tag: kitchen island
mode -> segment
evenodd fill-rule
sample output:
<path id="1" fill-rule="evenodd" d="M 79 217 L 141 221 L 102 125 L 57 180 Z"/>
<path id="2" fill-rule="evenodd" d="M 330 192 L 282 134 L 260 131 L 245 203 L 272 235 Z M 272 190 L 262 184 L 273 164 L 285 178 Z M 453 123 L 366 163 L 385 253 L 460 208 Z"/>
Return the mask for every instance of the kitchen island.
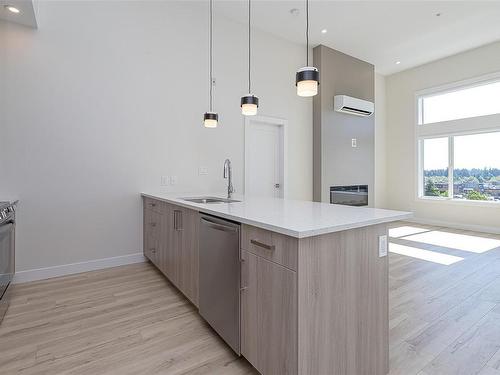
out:
<path id="1" fill-rule="evenodd" d="M 196 203 L 184 199 L 204 195 L 200 194 L 143 193 L 144 209 L 144 253 L 194 305 L 199 306 L 199 231 L 200 213 L 241 223 L 240 256 L 241 263 L 240 308 L 241 353 L 261 374 L 362 374 L 379 375 L 388 373 L 389 354 L 388 331 L 388 278 L 387 229 L 388 223 L 409 218 L 412 213 L 377 209 L 351 207 L 304 201 L 262 198 L 236 197 L 237 203 Z"/>

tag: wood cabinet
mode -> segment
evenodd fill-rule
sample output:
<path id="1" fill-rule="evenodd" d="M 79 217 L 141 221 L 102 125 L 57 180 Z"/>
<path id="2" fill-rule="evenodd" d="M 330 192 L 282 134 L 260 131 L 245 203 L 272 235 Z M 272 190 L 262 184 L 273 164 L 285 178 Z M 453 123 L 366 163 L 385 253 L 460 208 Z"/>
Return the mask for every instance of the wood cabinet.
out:
<path id="1" fill-rule="evenodd" d="M 161 209 L 163 213 L 163 220 L 161 226 L 159 264 L 158 268 L 161 270 L 164 275 L 168 277 L 171 282 L 175 285 L 177 285 L 178 276 L 176 264 L 177 260 L 177 252 L 176 250 L 174 225 L 173 209 L 172 205 L 160 202 L 161 204 Z"/>
<path id="2" fill-rule="evenodd" d="M 299 239 L 243 224 L 241 228 L 241 293 L 240 300 L 241 354 L 263 375 L 304 375 L 317 374 L 340 375 L 348 374 L 365 375 L 384 375 L 389 371 L 388 282 L 388 257 L 379 257 L 378 248 L 379 237 L 387 234 L 387 224 L 380 224 Z M 144 253 L 196 307 L 199 296 L 199 212 L 149 198 L 144 198 Z"/>
<path id="3" fill-rule="evenodd" d="M 241 353 L 256 369 L 258 365 L 258 344 L 259 340 L 258 329 L 258 315 L 257 292 L 257 271 L 258 257 L 255 255 L 244 250 L 241 250 L 241 295 L 240 299 L 241 303 Z"/>
<path id="4" fill-rule="evenodd" d="M 297 279 L 296 272 L 242 249 L 242 286 L 241 347 L 242 353 L 253 366 L 263 374 L 297 374 Z"/>
<path id="5" fill-rule="evenodd" d="M 241 231 L 241 248 L 263 258 L 284 266 L 295 271 L 297 270 L 298 244 L 300 242 L 295 238 L 267 230 L 243 224 Z"/>
<path id="6" fill-rule="evenodd" d="M 246 225 L 242 225 L 242 275 L 241 310 L 242 355 L 263 375 L 297 374 L 302 375 L 318 374 L 341 375 L 349 374 L 364 375 L 387 375 L 389 350 L 388 339 L 388 258 L 378 256 L 378 236 L 387 235 L 387 224 L 371 226 L 300 239 L 293 238 Z"/>
<path id="7" fill-rule="evenodd" d="M 148 209 L 144 209 L 144 217 L 143 221 L 144 225 L 144 243 L 143 247 L 145 256 L 150 259 L 152 263 L 159 267 L 161 266 L 161 258 L 160 237 L 160 232 L 164 218 L 164 215 L 158 212 Z"/>
<path id="8" fill-rule="evenodd" d="M 198 255 L 199 233 L 199 222 L 200 218 L 198 212 L 193 210 L 177 207 L 175 207 L 173 216 L 174 220 L 174 248 L 176 252 L 175 262 L 177 278 L 177 287 L 198 307 L 198 291 L 199 259 Z"/>
<path id="9" fill-rule="evenodd" d="M 144 198 L 144 254 L 155 266 L 159 268 L 166 277 L 198 307 L 198 246 L 199 212 L 148 198 Z"/>

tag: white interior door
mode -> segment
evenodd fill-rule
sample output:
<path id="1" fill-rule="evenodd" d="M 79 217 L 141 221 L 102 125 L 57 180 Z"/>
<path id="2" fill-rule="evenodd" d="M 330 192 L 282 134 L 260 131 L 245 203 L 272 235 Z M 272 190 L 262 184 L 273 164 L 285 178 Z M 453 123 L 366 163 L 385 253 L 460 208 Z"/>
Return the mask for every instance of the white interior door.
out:
<path id="1" fill-rule="evenodd" d="M 258 116 L 253 117 L 247 117 L 245 123 L 245 194 L 255 196 L 284 198 L 284 177 L 285 163 L 284 152 L 285 120 Z"/>

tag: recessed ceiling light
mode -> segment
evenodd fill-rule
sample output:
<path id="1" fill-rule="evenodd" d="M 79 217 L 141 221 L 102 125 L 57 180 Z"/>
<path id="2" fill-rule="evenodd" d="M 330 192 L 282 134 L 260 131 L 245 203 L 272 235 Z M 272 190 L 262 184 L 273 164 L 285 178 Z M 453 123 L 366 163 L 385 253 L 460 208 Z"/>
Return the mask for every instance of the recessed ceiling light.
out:
<path id="1" fill-rule="evenodd" d="M 9 5 L 7 5 L 3 6 L 8 10 L 13 13 L 17 13 L 16 14 L 20 13 L 20 10 L 17 8 L 13 6 Z"/>
<path id="2" fill-rule="evenodd" d="M 327 29 L 322 29 L 321 32 L 322 34 L 326 34 L 327 33 Z"/>
<path id="3" fill-rule="evenodd" d="M 293 16 L 298 16 L 300 12 L 299 9 L 295 8 L 293 8 L 289 10 L 290 14 L 295 15 Z"/>
<path id="4" fill-rule="evenodd" d="M 395 64 L 397 65 L 401 64 L 401 61 L 396 61 Z"/>

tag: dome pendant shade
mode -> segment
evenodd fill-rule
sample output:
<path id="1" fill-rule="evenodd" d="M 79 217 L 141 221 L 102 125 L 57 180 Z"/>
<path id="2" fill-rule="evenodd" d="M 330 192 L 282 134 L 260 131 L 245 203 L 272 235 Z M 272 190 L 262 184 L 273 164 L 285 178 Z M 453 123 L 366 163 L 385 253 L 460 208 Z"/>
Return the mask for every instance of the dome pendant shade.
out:
<path id="1" fill-rule="evenodd" d="M 319 79 L 319 72 L 317 68 L 313 67 L 305 67 L 297 70 L 296 77 L 297 95 L 303 97 L 309 97 L 317 95 L 318 91 Z"/>
<path id="2" fill-rule="evenodd" d="M 258 114 L 257 113 L 257 112 L 259 101 L 258 97 L 257 97 L 253 95 L 246 95 L 241 98 L 241 106 L 242 114 L 246 116 L 250 116 Z"/>
<path id="3" fill-rule="evenodd" d="M 207 128 L 216 128 L 218 123 L 218 114 L 213 112 L 206 112 L 204 115 L 204 126 Z"/>

